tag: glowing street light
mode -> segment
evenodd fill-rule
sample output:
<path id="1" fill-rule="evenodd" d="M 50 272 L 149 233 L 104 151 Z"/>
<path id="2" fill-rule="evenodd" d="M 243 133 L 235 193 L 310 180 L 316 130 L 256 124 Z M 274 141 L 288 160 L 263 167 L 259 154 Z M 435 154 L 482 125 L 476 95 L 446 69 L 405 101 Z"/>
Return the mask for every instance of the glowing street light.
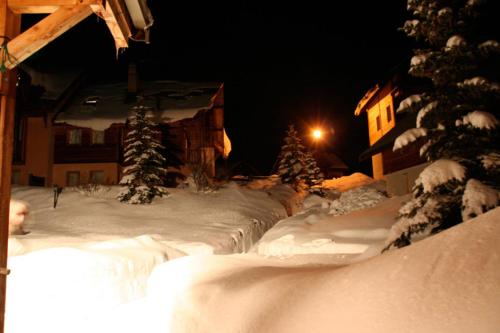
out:
<path id="1" fill-rule="evenodd" d="M 314 139 L 314 140 L 318 140 L 322 138 L 323 133 L 322 133 L 321 129 L 314 129 L 312 133 L 312 135 Z"/>

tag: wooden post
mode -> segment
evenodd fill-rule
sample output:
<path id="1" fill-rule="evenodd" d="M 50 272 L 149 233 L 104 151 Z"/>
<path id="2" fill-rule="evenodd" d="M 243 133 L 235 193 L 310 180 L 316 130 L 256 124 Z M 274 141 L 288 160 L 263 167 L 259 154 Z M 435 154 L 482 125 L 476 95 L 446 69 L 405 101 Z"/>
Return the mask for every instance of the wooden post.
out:
<path id="1" fill-rule="evenodd" d="M 11 186 L 10 186 L 12 154 L 13 150 L 13 133 L 14 121 L 15 99 L 16 91 L 15 87 L 17 76 L 14 70 L 10 70 L 5 73 L 0 73 L 0 333 L 4 332 L 5 301 L 6 297 L 6 278 L 8 243 L 9 211 L 10 194 Z M 11 39 L 17 36 L 20 31 L 20 15 L 14 14 L 8 9 L 6 0 L 0 0 L 0 35 L 5 36 Z M 3 38 L 0 43 L 4 42 Z"/>

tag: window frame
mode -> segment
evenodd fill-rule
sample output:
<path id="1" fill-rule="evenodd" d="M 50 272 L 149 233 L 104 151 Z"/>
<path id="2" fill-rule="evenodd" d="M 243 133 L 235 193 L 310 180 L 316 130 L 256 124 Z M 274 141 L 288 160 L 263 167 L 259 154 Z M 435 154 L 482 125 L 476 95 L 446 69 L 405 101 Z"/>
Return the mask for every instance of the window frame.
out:
<path id="1" fill-rule="evenodd" d="M 66 186 L 79 186 L 81 183 L 81 175 L 80 171 L 76 171 L 75 170 L 71 171 L 66 171 Z M 73 175 L 71 174 L 78 175 L 78 180 L 77 184 L 70 184 L 70 175 Z"/>
<path id="2" fill-rule="evenodd" d="M 67 131 L 67 145 L 75 146 L 83 144 L 82 143 L 83 132 L 81 128 L 72 128 Z M 72 142 L 72 139 L 77 137 L 79 138 L 79 142 Z M 72 132 L 73 133 L 79 133 L 79 135 L 77 136 L 73 136 Z"/>

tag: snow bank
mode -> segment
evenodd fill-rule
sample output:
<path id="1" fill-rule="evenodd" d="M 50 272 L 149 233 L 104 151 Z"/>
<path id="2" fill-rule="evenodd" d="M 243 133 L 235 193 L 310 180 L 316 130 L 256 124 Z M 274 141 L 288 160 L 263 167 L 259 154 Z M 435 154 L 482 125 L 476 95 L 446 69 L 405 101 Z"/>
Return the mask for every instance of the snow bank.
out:
<path id="1" fill-rule="evenodd" d="M 205 253 L 221 253 L 225 254 L 246 251 L 268 229 L 279 220 L 288 216 L 284 203 L 294 195 L 295 191 L 285 188 L 269 189 L 265 191 L 247 189 L 237 186 L 227 186 L 215 192 L 206 194 L 179 189 L 168 189 L 171 194 L 168 198 L 158 198 L 150 205 L 133 206 L 118 202 L 115 198 L 121 187 L 113 186 L 107 191 L 96 192 L 87 196 L 84 191 L 65 188 L 59 197 L 57 207 L 53 209 L 53 197 L 52 188 L 14 187 L 12 194 L 14 198 L 29 202 L 31 206 L 30 219 L 26 224 L 30 234 L 18 237 L 22 249 L 22 253 L 50 247 L 75 246 L 90 242 L 104 241 L 148 235 L 155 236 L 159 241 L 188 254 Z"/>
<path id="2" fill-rule="evenodd" d="M 346 215 L 333 216 L 329 213 L 332 208 L 324 208 L 316 206 L 301 214 L 296 215 L 281 221 L 268 231 L 264 235 L 258 243 L 254 245 L 251 251 L 264 256 L 273 256 L 288 257 L 298 254 L 316 254 L 320 253 L 333 254 L 344 262 L 354 255 L 361 254 L 374 244 L 381 247 L 391 227 L 394 223 L 399 209 L 403 201 L 407 200 L 408 196 L 403 197 L 397 197 L 385 200 L 375 207 L 368 208 L 361 210 L 354 210 Z M 355 207 L 356 196 L 349 196 L 350 202 L 343 200 L 346 206 Z"/>
<path id="3" fill-rule="evenodd" d="M 119 305 L 145 296 L 147 280 L 154 267 L 173 257 L 184 255 L 148 236 L 104 242 L 76 247 L 59 247 L 40 250 L 9 258 L 9 267 L 12 273 L 8 276 L 7 309 L 7 332 L 71 332 L 75 323 L 81 323 L 89 318 Z"/>
<path id="4" fill-rule="evenodd" d="M 147 332 L 332 332 L 452 332 L 456 333 L 475 332 L 491 333 L 500 331 L 500 244 L 497 240 L 500 236 L 500 207 L 477 218 L 402 249 L 393 251 L 356 264 L 341 267 L 327 256 L 314 256 L 317 260 L 312 264 L 302 260 L 280 260 L 244 255 L 186 257 L 160 265 L 152 274 L 148 288 L 149 313 L 146 318 L 127 318 L 149 323 L 154 329 Z"/>
<path id="5" fill-rule="evenodd" d="M 344 192 L 350 189 L 362 186 L 372 186 L 382 191 L 385 191 L 385 181 L 378 181 L 362 173 L 357 172 L 347 176 L 341 177 L 327 180 L 323 181 L 322 186 L 327 189 L 332 190 L 336 190 L 342 192 Z"/>
<path id="6" fill-rule="evenodd" d="M 12 273 L 8 276 L 6 333 L 34 332 L 92 332 L 108 324 L 108 332 L 120 332 L 115 329 L 116 324 L 108 321 L 113 312 L 132 307 L 146 296 L 147 281 L 154 267 L 168 260 L 188 255 L 241 252 L 247 250 L 278 220 L 288 216 L 284 203 L 293 202 L 296 193 L 287 186 L 270 187 L 265 190 L 250 190 L 231 183 L 215 192 L 207 194 L 197 193 L 184 189 L 169 189 L 171 197 L 157 199 L 150 205 L 134 206 L 120 203 L 114 198 L 121 187 L 111 187 L 102 191 L 65 188 L 59 198 L 57 208 L 53 208 L 52 188 L 13 187 L 13 197 L 30 203 L 29 234 L 9 238 L 9 267 Z M 136 318 L 144 308 L 131 313 Z M 99 323 L 96 329 L 83 328 Z M 134 332 L 143 331 L 144 324 Z"/>

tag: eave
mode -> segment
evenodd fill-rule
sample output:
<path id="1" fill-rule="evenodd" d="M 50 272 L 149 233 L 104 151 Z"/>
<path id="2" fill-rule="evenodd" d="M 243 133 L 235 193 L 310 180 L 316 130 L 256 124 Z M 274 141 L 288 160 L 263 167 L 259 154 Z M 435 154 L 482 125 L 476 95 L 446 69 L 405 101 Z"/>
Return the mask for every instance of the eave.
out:
<path id="1" fill-rule="evenodd" d="M 134 36 L 145 36 L 140 40 L 148 42 L 146 32 L 154 21 L 144 0 L 120 0 L 7 0 L 7 7 L 14 14 L 49 14 L 49 15 L 24 32 L 14 38 L 7 43 L 10 59 L 6 59 L 5 66 L 10 70 L 56 38 L 93 13 L 102 18 L 105 22 L 114 39 L 117 50 L 128 47 L 128 40 Z M 137 30 L 142 33 L 137 34 Z"/>

